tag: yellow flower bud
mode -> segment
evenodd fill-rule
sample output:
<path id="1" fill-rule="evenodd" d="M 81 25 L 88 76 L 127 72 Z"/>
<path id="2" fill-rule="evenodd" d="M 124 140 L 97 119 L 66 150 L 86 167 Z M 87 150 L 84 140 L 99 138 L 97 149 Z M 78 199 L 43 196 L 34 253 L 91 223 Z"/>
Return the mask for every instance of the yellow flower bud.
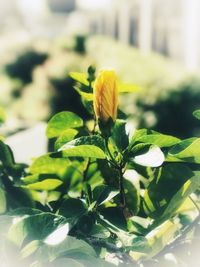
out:
<path id="1" fill-rule="evenodd" d="M 104 123 L 108 122 L 109 118 L 110 118 L 114 121 L 115 121 L 117 116 L 118 100 L 118 99 L 117 78 L 115 72 L 111 70 L 102 70 L 96 79 L 94 85 L 94 109 L 96 117 L 102 121 Z"/>

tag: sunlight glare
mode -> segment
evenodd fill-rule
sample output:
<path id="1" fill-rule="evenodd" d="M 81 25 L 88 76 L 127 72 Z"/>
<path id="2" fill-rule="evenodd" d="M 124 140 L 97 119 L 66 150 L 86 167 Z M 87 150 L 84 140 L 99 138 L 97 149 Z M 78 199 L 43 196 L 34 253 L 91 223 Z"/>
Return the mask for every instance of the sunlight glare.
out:
<path id="1" fill-rule="evenodd" d="M 57 245 L 63 241 L 66 237 L 69 231 L 69 224 L 67 223 L 56 230 L 46 238 L 44 242 L 48 245 Z"/>

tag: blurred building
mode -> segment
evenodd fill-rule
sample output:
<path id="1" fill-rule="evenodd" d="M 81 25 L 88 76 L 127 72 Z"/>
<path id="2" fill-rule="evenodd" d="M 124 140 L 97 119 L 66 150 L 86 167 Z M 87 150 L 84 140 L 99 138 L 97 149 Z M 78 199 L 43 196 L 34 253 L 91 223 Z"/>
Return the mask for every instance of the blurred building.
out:
<path id="1" fill-rule="evenodd" d="M 91 14 L 87 17 L 90 21 L 89 33 L 99 33 L 111 36 L 125 43 L 133 45 L 140 48 L 143 53 L 148 53 L 151 51 L 156 51 L 160 53 L 173 58 L 183 63 L 191 70 L 199 69 L 200 61 L 200 18 L 199 14 L 200 10 L 200 0 L 125 0 L 123 1 L 117 0 L 112 2 L 112 8 L 109 8 L 105 5 L 104 9 L 95 12 L 94 8 L 91 9 Z"/>
<path id="2" fill-rule="evenodd" d="M 13 28 L 16 33 L 16 27 L 21 27 L 30 35 L 42 37 L 51 37 L 76 33 L 80 34 L 101 34 L 110 36 L 122 42 L 136 46 L 144 53 L 155 51 L 175 59 L 183 63 L 191 70 L 196 70 L 200 64 L 200 0 L 103 0 L 99 1 L 89 0 L 10 0 L 5 1 L 0 0 L 1 7 L 0 12 L 1 16 L 0 23 L 0 31 L 12 31 Z"/>
<path id="3" fill-rule="evenodd" d="M 48 0 L 47 3 L 49 5 L 50 9 L 52 12 L 65 13 L 71 12 L 75 10 L 76 6 L 76 1 L 74 0 Z"/>

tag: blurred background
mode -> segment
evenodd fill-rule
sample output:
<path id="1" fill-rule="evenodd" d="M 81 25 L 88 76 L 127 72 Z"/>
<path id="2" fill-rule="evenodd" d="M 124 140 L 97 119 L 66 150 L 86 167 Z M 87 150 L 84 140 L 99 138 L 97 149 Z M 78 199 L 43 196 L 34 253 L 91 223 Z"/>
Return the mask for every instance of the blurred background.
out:
<path id="1" fill-rule="evenodd" d="M 126 82 L 141 86 L 141 90 L 137 93 L 123 95 L 120 100 L 121 108 L 135 123 L 136 127 L 146 127 L 183 138 L 200 135 L 200 126 L 197 120 L 191 115 L 195 109 L 200 108 L 200 78 L 199 74 L 200 64 L 200 0 L 194 0 L 91 0 L 0 0 L 0 121 L 4 122 L 0 130 L 1 134 L 7 137 L 7 142 L 13 148 L 18 161 L 29 161 L 31 156 L 37 156 L 47 149 L 45 134 L 46 121 L 54 114 L 59 111 L 68 110 L 74 111 L 86 120 L 91 118 L 81 103 L 80 97 L 73 88 L 74 82 L 69 76 L 70 71 L 86 72 L 89 65 L 94 65 L 98 70 L 107 67 L 116 69 L 120 79 Z"/>

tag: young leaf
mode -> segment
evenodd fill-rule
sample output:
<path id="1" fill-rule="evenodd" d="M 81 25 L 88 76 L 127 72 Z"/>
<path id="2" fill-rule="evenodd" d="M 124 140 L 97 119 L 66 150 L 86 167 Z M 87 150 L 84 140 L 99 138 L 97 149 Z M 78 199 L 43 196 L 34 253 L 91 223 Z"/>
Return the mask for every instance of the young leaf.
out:
<path id="1" fill-rule="evenodd" d="M 74 128 L 78 128 L 82 126 L 83 126 L 83 122 L 81 118 L 77 115 L 75 113 L 64 111 L 65 112 L 61 112 L 53 116 L 48 123 L 48 125 L 46 131 L 47 137 L 50 138 L 57 137 L 61 135 L 66 129 Z"/>
<path id="2" fill-rule="evenodd" d="M 74 129 L 68 129 L 64 131 L 58 138 L 55 143 L 55 148 L 56 150 L 60 149 L 63 145 L 69 142 L 74 139 L 74 138 L 78 133 L 78 131 Z"/>
<path id="3" fill-rule="evenodd" d="M 74 86 L 74 88 L 85 101 L 93 101 L 93 94 L 91 93 L 85 92 L 80 89 L 79 88 L 78 86 Z"/>
<path id="4" fill-rule="evenodd" d="M 72 79 L 86 86 L 89 86 L 89 82 L 86 74 L 84 73 L 74 72 L 70 72 L 70 74 L 69 74 Z"/>

